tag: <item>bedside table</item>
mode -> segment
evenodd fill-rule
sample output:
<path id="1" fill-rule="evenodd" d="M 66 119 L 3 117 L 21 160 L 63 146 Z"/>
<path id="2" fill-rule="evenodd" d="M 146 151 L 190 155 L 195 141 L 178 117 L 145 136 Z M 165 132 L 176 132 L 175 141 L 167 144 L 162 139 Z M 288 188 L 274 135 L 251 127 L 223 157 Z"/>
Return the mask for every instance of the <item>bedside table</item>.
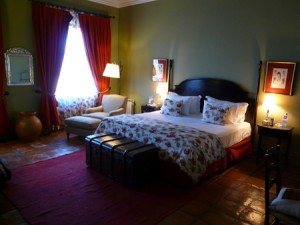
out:
<path id="1" fill-rule="evenodd" d="M 141 112 L 143 113 L 147 112 L 151 112 L 155 111 L 160 110 L 161 106 L 162 105 L 155 105 L 157 106 L 153 105 L 143 104 L 141 107 Z"/>
<path id="2" fill-rule="evenodd" d="M 285 155 L 285 163 L 287 166 L 290 145 L 292 134 L 294 127 L 284 127 L 268 126 L 264 126 L 260 124 L 257 124 L 258 130 L 259 139 L 258 140 L 258 145 L 256 162 L 258 162 L 262 149 L 261 142 L 262 144 L 262 138 L 265 137 L 270 137 L 276 139 L 277 139 L 277 144 L 280 145 L 281 145 L 282 139 L 286 139 L 287 141 L 287 143 Z"/>

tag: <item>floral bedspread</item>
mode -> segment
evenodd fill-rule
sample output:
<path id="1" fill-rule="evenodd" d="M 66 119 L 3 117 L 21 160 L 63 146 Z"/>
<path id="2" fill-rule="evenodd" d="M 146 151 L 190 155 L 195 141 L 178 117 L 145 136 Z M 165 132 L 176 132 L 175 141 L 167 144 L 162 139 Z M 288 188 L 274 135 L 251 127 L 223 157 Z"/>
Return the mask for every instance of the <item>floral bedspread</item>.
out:
<path id="1" fill-rule="evenodd" d="M 122 136 L 148 144 L 152 143 L 159 148 L 159 157 L 164 160 L 170 160 L 178 165 L 183 171 L 189 175 L 194 182 L 198 182 L 205 172 L 208 165 L 222 158 L 226 155 L 225 150 L 222 146 L 219 138 L 215 135 L 193 128 L 185 126 L 182 126 L 150 118 L 147 118 L 137 115 L 124 114 L 122 115 L 110 117 L 103 119 L 96 131 L 96 133 L 115 133 Z"/>

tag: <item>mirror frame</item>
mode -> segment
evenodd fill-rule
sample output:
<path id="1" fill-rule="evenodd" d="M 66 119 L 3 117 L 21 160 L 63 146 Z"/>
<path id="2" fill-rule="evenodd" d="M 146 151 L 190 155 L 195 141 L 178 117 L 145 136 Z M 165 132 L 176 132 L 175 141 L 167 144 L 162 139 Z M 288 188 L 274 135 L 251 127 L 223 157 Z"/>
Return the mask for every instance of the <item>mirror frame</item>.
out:
<path id="1" fill-rule="evenodd" d="M 27 50 L 26 49 L 17 47 L 18 48 L 12 48 L 8 49 L 5 53 L 5 65 L 6 73 L 7 85 L 10 86 L 19 86 L 34 85 L 33 59 L 32 54 Z"/>

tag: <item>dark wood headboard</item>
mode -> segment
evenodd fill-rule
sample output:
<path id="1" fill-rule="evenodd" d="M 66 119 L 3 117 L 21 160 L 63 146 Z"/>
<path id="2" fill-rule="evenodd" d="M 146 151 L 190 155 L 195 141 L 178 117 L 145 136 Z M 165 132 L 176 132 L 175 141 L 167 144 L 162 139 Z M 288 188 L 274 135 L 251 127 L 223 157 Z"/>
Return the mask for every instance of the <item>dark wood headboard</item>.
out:
<path id="1" fill-rule="evenodd" d="M 170 90 L 179 94 L 179 95 L 188 96 L 195 96 L 200 95 L 202 96 L 201 101 L 200 107 L 202 112 L 204 101 L 205 96 L 210 96 L 221 100 L 225 100 L 233 102 L 247 102 L 249 105 L 246 114 L 246 121 L 250 123 L 252 128 L 252 137 L 255 133 L 256 113 L 256 98 L 250 97 L 250 93 L 245 90 L 239 85 L 231 81 L 222 79 L 210 78 L 195 78 L 193 79 L 188 79 L 183 81 L 179 84 L 175 86 L 175 90 Z"/>

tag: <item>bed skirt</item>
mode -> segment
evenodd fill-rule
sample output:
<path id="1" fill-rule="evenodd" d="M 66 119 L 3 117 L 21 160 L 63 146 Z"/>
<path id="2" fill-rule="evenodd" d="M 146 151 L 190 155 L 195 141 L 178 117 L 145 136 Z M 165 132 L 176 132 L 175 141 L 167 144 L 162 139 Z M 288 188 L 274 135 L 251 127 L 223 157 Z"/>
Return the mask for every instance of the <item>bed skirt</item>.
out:
<path id="1" fill-rule="evenodd" d="M 225 157 L 209 165 L 204 175 L 203 174 L 203 179 L 207 178 L 219 172 L 223 171 L 229 167 L 235 162 L 237 162 L 252 154 L 254 151 L 253 145 L 251 141 L 251 136 L 242 141 L 226 149 L 227 153 Z M 181 186 L 185 187 L 195 185 L 195 184 L 187 174 L 182 171 L 177 165 L 169 161 L 160 160 L 161 164 L 161 175 L 162 179 L 166 180 Z"/>

